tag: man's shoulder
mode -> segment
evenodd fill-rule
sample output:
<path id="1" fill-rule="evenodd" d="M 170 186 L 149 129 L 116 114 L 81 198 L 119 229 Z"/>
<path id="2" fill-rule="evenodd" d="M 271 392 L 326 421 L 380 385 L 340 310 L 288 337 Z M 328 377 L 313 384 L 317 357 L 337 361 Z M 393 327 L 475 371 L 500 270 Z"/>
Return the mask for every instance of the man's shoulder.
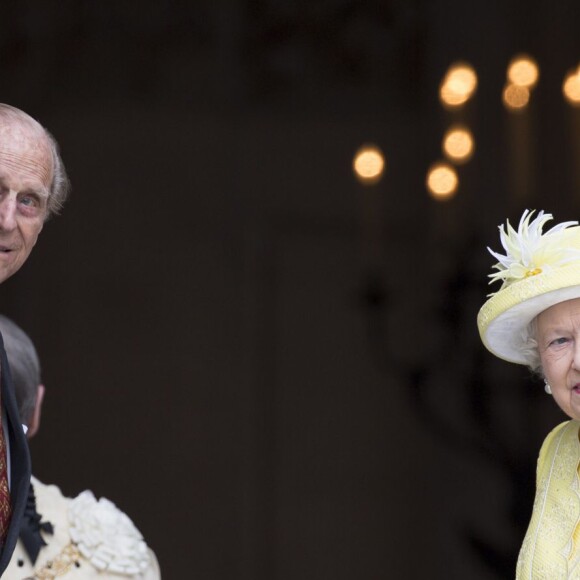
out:
<path id="1" fill-rule="evenodd" d="M 37 510 L 41 517 L 40 523 L 49 522 L 53 525 L 53 534 L 42 531 L 42 536 L 47 545 L 41 549 L 37 562 L 33 566 L 25 551 L 23 544 L 19 541 L 11 562 L 3 577 L 16 580 L 41 573 L 45 568 L 53 573 L 57 567 L 63 569 L 59 576 L 72 579 L 82 579 L 110 577 L 156 580 L 160 578 L 159 567 L 155 555 L 129 517 L 106 498 L 97 499 L 92 492 L 86 490 L 74 498 L 66 497 L 57 486 L 45 484 L 33 477 L 32 482 L 36 498 Z"/>
<path id="2" fill-rule="evenodd" d="M 52 510 L 55 509 L 59 511 L 66 510 L 66 508 L 71 499 L 63 495 L 59 487 L 53 484 L 46 484 L 37 479 L 36 477 L 32 476 L 31 479 L 37 503 L 37 509 L 39 513 L 43 513 L 39 507 L 42 506 L 43 508 Z"/>

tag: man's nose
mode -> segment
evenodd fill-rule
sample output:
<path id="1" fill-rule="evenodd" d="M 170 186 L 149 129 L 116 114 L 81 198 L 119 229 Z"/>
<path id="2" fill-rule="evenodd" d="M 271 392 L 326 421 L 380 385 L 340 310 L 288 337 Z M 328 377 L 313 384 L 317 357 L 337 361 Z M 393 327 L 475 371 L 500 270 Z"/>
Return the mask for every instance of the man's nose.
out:
<path id="1" fill-rule="evenodd" d="M 11 195 L 5 195 L 0 200 L 0 229 L 4 231 L 13 231 L 16 227 L 16 201 Z"/>

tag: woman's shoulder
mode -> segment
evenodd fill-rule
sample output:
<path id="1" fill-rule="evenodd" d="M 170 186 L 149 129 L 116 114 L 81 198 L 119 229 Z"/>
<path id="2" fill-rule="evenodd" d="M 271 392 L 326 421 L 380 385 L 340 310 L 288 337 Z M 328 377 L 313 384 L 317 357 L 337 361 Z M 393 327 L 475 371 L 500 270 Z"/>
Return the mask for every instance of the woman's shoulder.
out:
<path id="1" fill-rule="evenodd" d="M 548 458 L 553 456 L 557 453 L 563 442 L 574 443 L 578 440 L 578 433 L 580 425 L 579 421 L 568 420 L 561 423 L 554 428 L 550 432 L 543 441 L 538 460 L 538 470 L 545 463 Z"/>
<path id="2" fill-rule="evenodd" d="M 556 438 L 560 435 L 564 434 L 565 431 L 570 430 L 575 426 L 577 430 L 579 425 L 578 421 L 566 420 L 559 424 L 550 431 L 544 440 L 544 444 L 548 443 Z"/>

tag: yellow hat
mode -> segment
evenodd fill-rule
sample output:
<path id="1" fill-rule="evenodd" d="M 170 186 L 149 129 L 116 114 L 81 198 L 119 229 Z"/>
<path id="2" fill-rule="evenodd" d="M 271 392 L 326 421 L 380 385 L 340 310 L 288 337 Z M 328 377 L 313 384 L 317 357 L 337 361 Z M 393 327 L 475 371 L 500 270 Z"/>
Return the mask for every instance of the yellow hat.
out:
<path id="1" fill-rule="evenodd" d="M 477 319 L 478 327 L 483 344 L 495 355 L 507 361 L 522 364 L 528 363 L 523 351 L 526 342 L 528 325 L 538 314 L 557 303 L 580 297 L 580 228 L 577 221 L 560 223 L 543 234 L 544 224 L 554 218 L 541 210 L 532 221 L 533 211 L 526 210 L 522 216 L 517 231 L 507 222 L 505 231 L 503 225 L 499 226 L 501 242 L 506 252 L 505 256 L 487 249 L 500 261 L 493 267 L 499 271 L 490 275 L 491 283 L 503 279 L 503 284 L 499 291 L 493 294 L 480 310 Z"/>

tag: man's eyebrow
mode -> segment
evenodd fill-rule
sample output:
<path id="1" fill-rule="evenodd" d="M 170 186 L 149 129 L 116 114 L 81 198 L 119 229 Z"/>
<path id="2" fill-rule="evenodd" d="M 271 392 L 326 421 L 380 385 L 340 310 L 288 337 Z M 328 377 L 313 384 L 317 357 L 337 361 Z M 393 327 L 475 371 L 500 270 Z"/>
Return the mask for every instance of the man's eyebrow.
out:
<path id="1" fill-rule="evenodd" d="M 49 197 L 50 193 L 50 191 L 46 188 L 39 189 L 31 188 L 24 188 L 20 193 L 23 195 L 37 195 L 40 197 L 45 198 L 45 199 Z M 1 177 L 0 180 L 1 182 Z"/>
<path id="2" fill-rule="evenodd" d="M 49 188 L 43 187 L 41 189 L 37 189 L 33 187 L 25 187 L 18 193 L 26 195 L 36 195 L 47 200 L 50 196 L 50 192 Z M 0 173 L 0 184 L 5 186 L 6 181 L 5 176 Z"/>

